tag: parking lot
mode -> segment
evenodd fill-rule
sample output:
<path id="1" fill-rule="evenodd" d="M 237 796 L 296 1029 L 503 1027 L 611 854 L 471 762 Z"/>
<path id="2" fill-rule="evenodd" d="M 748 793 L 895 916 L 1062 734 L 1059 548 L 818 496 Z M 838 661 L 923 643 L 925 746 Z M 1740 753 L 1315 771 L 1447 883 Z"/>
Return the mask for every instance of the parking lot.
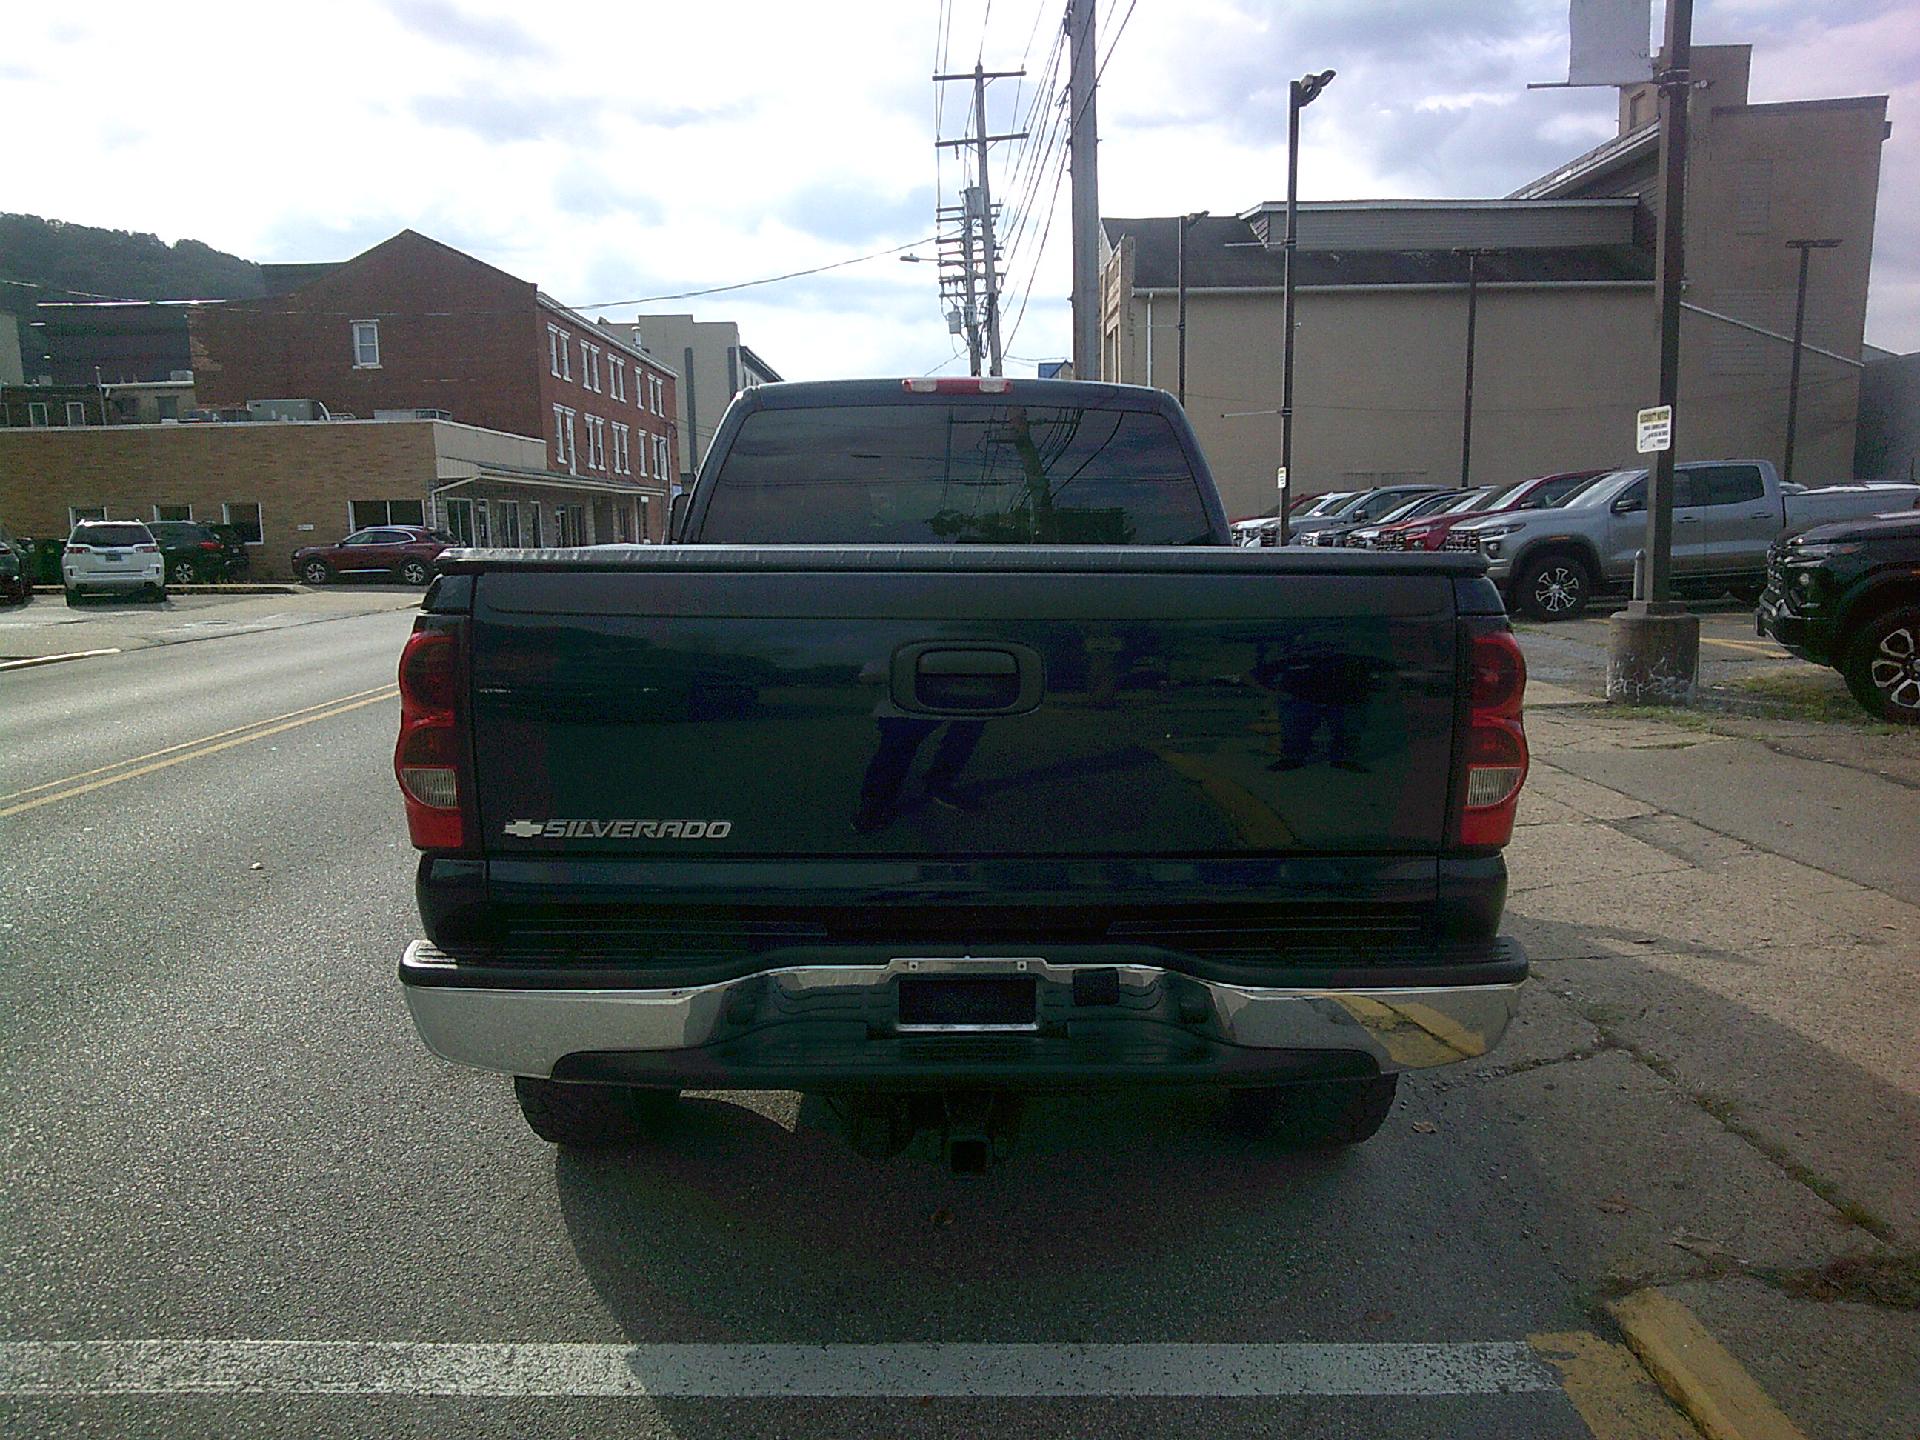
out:
<path id="1" fill-rule="evenodd" d="M 1511 857 L 1509 924 L 1537 964 L 1518 1026 L 1488 1060 L 1414 1079 L 1381 1136 L 1347 1155 L 1301 1156 L 1232 1133 L 1214 1096 L 1059 1097 L 1034 1106 L 1022 1148 L 983 1181 L 953 1179 L 919 1149 L 888 1163 L 853 1155 L 828 1107 L 796 1096 L 697 1095 L 657 1144 L 604 1155 L 558 1153 L 526 1132 L 503 1079 L 453 1070 L 418 1046 L 392 972 L 415 928 L 407 838 L 390 785 L 394 659 L 418 592 L 345 586 L 301 595 L 176 598 L 163 607 L 35 605 L 0 617 L 0 651 L 33 637 L 120 652 L 0 674 L 0 811 L 9 859 L 0 880 L 8 1246 L 0 1322 L 0 1425 L 14 1435 L 1128 1434 L 1683 1437 L 1697 1433 L 1638 1356 L 1708 1343 L 1809 1440 L 1920 1433 L 1920 1326 L 1906 1294 L 1920 1237 L 1920 1069 L 1912 856 L 1920 853 L 1920 754 L 1911 737 L 1826 721 L 1609 712 L 1592 694 L 1605 620 L 1527 629 L 1535 763 Z M 1729 612 L 1704 626 L 1710 679 L 1769 664 Z"/>

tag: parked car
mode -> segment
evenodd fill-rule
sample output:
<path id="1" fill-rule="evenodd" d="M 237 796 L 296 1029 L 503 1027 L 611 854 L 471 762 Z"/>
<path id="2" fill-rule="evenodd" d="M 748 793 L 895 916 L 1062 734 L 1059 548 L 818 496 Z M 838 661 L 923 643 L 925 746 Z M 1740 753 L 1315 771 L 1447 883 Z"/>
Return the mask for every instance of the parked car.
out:
<path id="1" fill-rule="evenodd" d="M 62 575 L 67 605 L 73 606 L 89 591 L 126 593 L 138 591 L 155 601 L 166 599 L 166 562 L 150 529 L 140 521 L 103 520 L 82 522 L 73 528 L 62 556 Z"/>
<path id="2" fill-rule="evenodd" d="M 251 568 L 251 556 L 248 544 L 243 533 L 235 526 L 223 523 L 208 523 L 207 528 L 221 541 L 226 568 L 224 577 L 229 581 L 242 580 Z"/>
<path id="3" fill-rule="evenodd" d="M 1766 584 L 1768 546 L 1779 536 L 1833 521 L 1858 519 L 1920 501 L 1920 486 L 1841 486 L 1784 493 L 1771 462 L 1749 461 L 1689 462 L 1676 467 L 1671 576 L 1677 594 L 1703 596 L 1732 593 L 1753 602 Z M 1581 613 L 1596 593 L 1630 589 L 1636 556 L 1645 546 L 1647 470 L 1618 470 L 1591 483 L 1562 505 L 1545 510 L 1492 515 L 1460 525 L 1445 539 L 1444 550 L 1478 550 L 1488 561 L 1488 575 L 1507 593 L 1510 607 L 1539 620 L 1569 619 Z"/>
<path id="4" fill-rule="evenodd" d="M 181 584 L 211 583 L 226 578 L 227 570 L 225 546 L 209 526 L 188 521 L 159 521 L 148 526 L 166 561 L 167 582 Z"/>
<path id="5" fill-rule="evenodd" d="M 458 543 L 445 532 L 417 526 L 385 526 L 359 530 L 330 545 L 303 547 L 293 552 L 292 563 L 295 575 L 309 585 L 324 585 L 342 577 L 376 575 L 392 577 L 410 585 L 424 586 L 434 577 L 434 561 L 445 550 Z"/>
<path id="6" fill-rule="evenodd" d="M 1388 526 L 1401 524 L 1423 516 L 1440 514 L 1479 498 L 1483 492 L 1475 490 L 1452 490 L 1414 499 L 1369 524 L 1353 526 L 1338 526 L 1315 532 L 1313 540 L 1323 546 L 1339 546 L 1356 549 L 1373 549 L 1382 531 Z"/>
<path id="7" fill-rule="evenodd" d="M 1271 547 L 1278 544 L 1280 520 L 1277 514 L 1235 521 L 1231 527 L 1234 544 L 1244 547 Z M 1325 513 L 1351 497 L 1356 492 L 1328 492 L 1323 494 L 1299 496 L 1290 501 L 1287 510 L 1290 528 L 1295 521 L 1303 516 Z"/>
<path id="8" fill-rule="evenodd" d="M 1548 508 L 1566 501 L 1585 485 L 1610 472 L 1602 468 L 1557 473 L 1531 478 L 1506 487 L 1497 487 L 1471 506 L 1452 507 L 1442 512 L 1397 524 L 1384 532 L 1375 543 L 1375 548 L 1400 551 L 1415 550 L 1433 551 L 1441 549 L 1447 536 L 1459 525 L 1488 514 Z"/>
<path id="9" fill-rule="evenodd" d="M 7 545 L 0 545 L 0 603 L 23 604 L 31 600 L 32 584 L 25 571 L 18 553 Z"/>
<path id="10" fill-rule="evenodd" d="M 1906 512 L 1815 527 L 1777 542 L 1769 550 L 1767 584 L 1756 611 L 1756 628 L 1801 658 L 1839 670 L 1859 704 L 1879 719 L 1920 725 L 1920 513 Z"/>
<path id="11" fill-rule="evenodd" d="M 1339 525 L 1355 526 L 1377 521 L 1411 500 L 1454 488 L 1434 483 L 1410 483 L 1357 492 L 1345 500 L 1317 513 L 1308 512 L 1289 521 L 1291 544 L 1309 544 L 1305 537 L 1319 530 Z"/>

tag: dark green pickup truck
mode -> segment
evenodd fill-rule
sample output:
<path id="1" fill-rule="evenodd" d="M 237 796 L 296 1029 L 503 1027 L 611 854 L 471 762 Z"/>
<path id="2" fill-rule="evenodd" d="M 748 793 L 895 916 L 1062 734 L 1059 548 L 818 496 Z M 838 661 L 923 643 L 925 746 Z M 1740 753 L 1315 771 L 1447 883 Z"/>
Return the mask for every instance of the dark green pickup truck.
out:
<path id="1" fill-rule="evenodd" d="M 1527 961 L 1499 932 L 1506 844 L 1527 762 L 1520 713 L 1525 668 L 1479 556 L 1238 549 L 1191 431 L 1172 398 L 1155 390 L 1074 382 L 975 380 L 768 385 L 744 393 L 726 414 L 671 546 L 448 553 L 399 666 L 404 716 L 395 762 L 419 859 L 418 895 L 426 935 L 401 961 L 403 989 L 422 1039 L 445 1059 L 513 1075 L 526 1118 L 546 1139 L 579 1145 L 631 1139 L 684 1090 L 799 1090 L 836 1096 L 863 1148 L 886 1152 L 932 1127 L 959 1171 L 987 1165 L 1025 1092 L 1163 1084 L 1224 1086 L 1232 1113 L 1303 1143 L 1353 1143 L 1380 1127 L 1400 1071 L 1481 1056 L 1503 1032 Z"/>

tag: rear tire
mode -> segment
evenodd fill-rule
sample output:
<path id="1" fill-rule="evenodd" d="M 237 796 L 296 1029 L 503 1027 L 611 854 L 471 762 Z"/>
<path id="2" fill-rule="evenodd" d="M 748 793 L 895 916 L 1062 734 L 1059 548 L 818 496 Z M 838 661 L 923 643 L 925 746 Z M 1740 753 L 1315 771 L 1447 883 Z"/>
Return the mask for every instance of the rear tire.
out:
<path id="1" fill-rule="evenodd" d="M 417 586 L 425 586 L 432 579 L 432 572 L 428 566 L 417 560 L 410 560 L 401 567 L 400 578 L 406 584 Z"/>
<path id="2" fill-rule="evenodd" d="M 1576 555 L 1555 553 L 1529 560 L 1519 573 L 1513 587 L 1515 606 L 1529 618 L 1549 622 L 1573 619 L 1585 611 L 1591 596 L 1593 580 L 1587 565 Z"/>
<path id="3" fill-rule="evenodd" d="M 641 1138 L 669 1118 L 678 1099 L 677 1092 L 639 1089 L 632 1087 L 561 1082 L 517 1075 L 514 1079 L 515 1095 L 527 1124 L 541 1139 L 560 1146 L 574 1148 L 601 1148 L 625 1144 Z"/>
<path id="4" fill-rule="evenodd" d="M 183 584 L 193 584 L 198 582 L 200 577 L 193 562 L 189 560 L 183 560 L 175 563 L 169 578 L 172 583 Z"/>
<path id="5" fill-rule="evenodd" d="M 1891 723 L 1920 725 L 1920 606 L 1906 604 L 1867 621 L 1848 644 L 1840 668 L 1853 696 L 1869 714 Z"/>
<path id="6" fill-rule="evenodd" d="M 81 602 L 81 593 L 77 587 L 67 586 L 65 590 L 65 601 L 67 606 L 77 608 Z"/>
<path id="7" fill-rule="evenodd" d="M 322 586 L 330 583 L 333 577 L 331 570 L 323 561 L 314 560 L 304 563 L 301 568 L 301 579 L 310 586 Z"/>
<path id="8" fill-rule="evenodd" d="M 1362 1143 L 1378 1132 L 1390 1113 L 1396 1097 L 1398 1075 L 1392 1074 L 1352 1079 L 1317 1081 L 1277 1087 L 1229 1091 L 1227 1118 L 1233 1129 L 1250 1136 L 1270 1135 L 1288 1148 L 1305 1149 L 1344 1147 Z"/>

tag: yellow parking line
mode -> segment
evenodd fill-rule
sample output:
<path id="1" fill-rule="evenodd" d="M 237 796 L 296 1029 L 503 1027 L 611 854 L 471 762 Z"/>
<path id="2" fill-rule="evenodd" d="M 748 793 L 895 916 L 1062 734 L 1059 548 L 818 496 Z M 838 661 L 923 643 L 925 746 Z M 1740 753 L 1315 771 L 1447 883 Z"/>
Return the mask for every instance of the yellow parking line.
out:
<path id="1" fill-rule="evenodd" d="M 1657 1386 L 1626 1347 L 1608 1342 L 1590 1331 L 1531 1335 L 1528 1341 L 1538 1354 L 1561 1373 L 1563 1391 L 1596 1440 L 1700 1440 L 1693 1426 L 1665 1400 Z"/>
<path id="2" fill-rule="evenodd" d="M 1701 637 L 1701 643 L 1742 650 L 1747 650 L 1780 658 L 1787 658 L 1786 652 L 1777 645 L 1767 642 L 1725 639 L 1716 637 Z"/>
<path id="3" fill-rule="evenodd" d="M 78 781 L 187 749 L 199 746 L 261 726 L 307 714 L 380 692 L 388 692 L 394 689 L 391 683 L 334 698 L 295 710 L 263 718 L 257 721 L 199 737 L 151 752 L 0 796 L 0 804 L 44 791 L 70 785 Z"/>
<path id="4" fill-rule="evenodd" d="M 388 687 L 374 694 L 262 729 L 257 729 L 133 769 L 75 786 L 0 809 L 1 819 L 114 785 L 241 745 L 394 698 L 398 695 L 397 687 Z"/>
<path id="5" fill-rule="evenodd" d="M 1686 1306 L 1658 1289 L 1642 1289 L 1609 1306 L 1631 1346 L 1653 1376 L 1709 1440 L 1806 1440 L 1802 1432 L 1786 1417 L 1733 1356 L 1704 1328 Z"/>

